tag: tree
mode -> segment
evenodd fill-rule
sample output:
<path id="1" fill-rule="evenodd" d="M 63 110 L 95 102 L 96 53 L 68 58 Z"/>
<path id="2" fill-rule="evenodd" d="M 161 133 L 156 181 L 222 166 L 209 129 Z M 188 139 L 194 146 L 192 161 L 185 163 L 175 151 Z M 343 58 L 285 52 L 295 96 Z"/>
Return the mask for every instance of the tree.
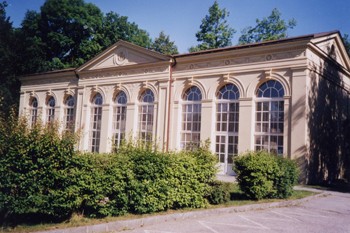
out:
<path id="1" fill-rule="evenodd" d="M 344 34 L 342 37 L 345 47 L 345 48 L 347 52 L 349 57 L 350 57 L 350 39 L 348 34 Z"/>
<path id="2" fill-rule="evenodd" d="M 177 47 L 173 41 L 170 41 L 169 35 L 167 36 L 162 30 L 159 35 L 159 37 L 157 37 L 151 47 L 151 49 L 152 49 L 158 52 L 168 55 L 178 54 L 178 50 Z"/>
<path id="3" fill-rule="evenodd" d="M 10 18 L 6 16 L 6 11 L 7 3 L 8 2 L 4 1 L 0 3 L 0 65 L 1 63 L 0 70 L 0 115 L 7 115 L 11 107 L 18 104 L 19 82 L 16 78 L 17 68 L 17 57 L 15 51 L 17 38 L 16 40 L 15 31 L 12 26 L 12 22 L 10 22 Z"/>
<path id="4" fill-rule="evenodd" d="M 21 25 L 18 35 L 20 41 L 19 45 L 21 53 L 19 64 L 21 64 L 20 69 L 20 74 L 36 73 L 44 71 L 51 70 L 50 66 L 50 62 L 47 57 L 46 54 L 47 47 L 42 38 L 42 34 L 40 28 L 40 20 L 41 14 L 35 11 L 27 11 Z"/>
<path id="5" fill-rule="evenodd" d="M 20 28 L 13 28 L 9 18 L 6 15 L 6 9 L 7 5 L 6 1 L 0 2 L 0 79 L 1 83 L 0 88 L 0 113 L 9 113 L 10 107 L 14 105 L 18 105 L 20 84 L 17 78 L 20 75 L 42 72 L 79 66 L 88 60 L 94 57 L 97 53 L 119 40 L 122 39 L 147 48 L 150 48 L 152 40 L 146 31 L 138 28 L 137 24 L 128 22 L 126 17 L 111 13 L 104 15 L 98 7 L 90 3 L 85 3 L 84 0 L 46 0 L 39 12 L 33 11 L 27 11 Z"/>
<path id="6" fill-rule="evenodd" d="M 256 19 L 256 27 L 248 27 L 242 30 L 242 34 L 239 39 L 239 44 L 243 44 L 254 43 L 265 41 L 281 39 L 287 37 L 287 29 L 293 29 L 296 25 L 296 19 L 291 19 L 287 22 L 281 18 L 281 13 L 276 8 L 272 11 L 271 15 L 266 18 L 261 19 L 263 20 Z"/>
<path id="7" fill-rule="evenodd" d="M 150 48 L 151 44 L 151 39 L 149 35 L 146 31 L 139 28 L 137 24 L 128 22 L 128 17 L 124 16 L 120 16 L 120 15 L 114 12 L 109 12 L 103 17 L 103 21 L 102 26 L 100 33 L 101 38 L 101 43 L 105 49 L 106 48 L 119 40 L 124 40 L 146 48 Z"/>
<path id="8" fill-rule="evenodd" d="M 27 12 L 22 24 L 20 36 L 21 40 L 23 55 L 22 57 L 23 61 L 27 60 L 21 70 L 23 74 L 47 71 L 79 66 L 88 60 L 92 58 L 99 52 L 116 42 L 120 39 L 128 41 L 143 47 L 149 48 L 151 45 L 151 39 L 146 31 L 138 28 L 137 24 L 128 22 L 127 17 L 111 12 L 104 15 L 98 7 L 83 0 L 46 0 L 39 13 L 32 11 Z"/>
<path id="9" fill-rule="evenodd" d="M 226 19 L 229 17 L 229 12 L 224 8 L 220 9 L 217 1 L 215 1 L 213 5 L 209 8 L 209 14 L 204 17 L 200 26 L 200 30 L 196 33 L 197 41 L 202 43 L 198 45 L 189 49 L 190 52 L 209 49 L 218 48 L 229 46 L 233 43 L 231 41 L 235 31 L 235 30 L 229 26 Z"/>
<path id="10" fill-rule="evenodd" d="M 46 55 L 48 60 L 52 62 L 55 57 L 65 66 L 61 68 L 79 66 L 86 60 L 91 58 L 103 48 L 96 41 L 95 33 L 102 25 L 102 18 L 103 14 L 99 8 L 93 4 L 84 2 L 84 0 L 47 0 L 41 8 L 41 15 L 39 24 L 43 42 L 47 45 Z"/>

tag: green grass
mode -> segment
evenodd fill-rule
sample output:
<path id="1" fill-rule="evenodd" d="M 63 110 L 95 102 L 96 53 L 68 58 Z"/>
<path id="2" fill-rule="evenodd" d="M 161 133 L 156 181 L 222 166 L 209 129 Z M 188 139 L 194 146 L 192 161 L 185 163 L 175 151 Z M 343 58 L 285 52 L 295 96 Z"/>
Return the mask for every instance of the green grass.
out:
<path id="1" fill-rule="evenodd" d="M 50 224 L 46 223 L 30 225 L 23 224 L 11 227 L 3 228 L 0 229 L 0 232 L 16 232 L 20 233 L 25 232 L 30 232 L 50 230 L 57 229 L 63 229 L 65 228 L 82 226 L 98 224 L 110 222 L 123 220 L 127 220 L 157 215 L 164 215 L 169 214 L 200 210 L 198 209 L 183 209 L 179 210 L 170 210 L 163 212 L 144 215 L 134 215 L 130 214 L 118 217 L 108 217 L 100 219 L 87 218 L 77 214 L 73 215 L 70 219 L 64 222 L 60 223 L 54 223 Z M 267 199 L 256 201 L 258 200 L 249 200 L 239 188 L 236 183 L 228 183 L 229 188 L 231 196 L 231 200 L 225 204 L 217 205 L 209 205 L 206 209 L 225 207 L 241 206 L 245 205 L 261 203 L 268 203 L 281 201 L 281 199 Z M 284 200 L 292 200 L 299 199 L 310 196 L 317 193 L 306 191 L 301 191 L 297 190 L 299 191 L 294 191 L 293 195 L 289 198 Z"/>

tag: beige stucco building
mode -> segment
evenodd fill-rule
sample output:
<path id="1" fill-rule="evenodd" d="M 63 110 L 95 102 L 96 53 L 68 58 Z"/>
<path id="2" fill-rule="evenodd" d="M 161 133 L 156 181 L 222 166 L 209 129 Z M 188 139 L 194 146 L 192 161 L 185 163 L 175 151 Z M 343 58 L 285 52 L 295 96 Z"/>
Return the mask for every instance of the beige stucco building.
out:
<path id="1" fill-rule="evenodd" d="M 326 122 L 334 122 L 338 125 L 346 124 L 350 114 L 350 62 L 339 32 L 329 32 L 260 43 L 216 49 L 194 53 L 169 56 L 145 49 L 123 41 L 119 41 L 77 69 L 69 69 L 25 76 L 21 78 L 20 115 L 26 115 L 32 123 L 40 119 L 45 122 L 56 120 L 62 123 L 62 129 L 81 129 L 82 135 L 78 148 L 83 151 L 108 152 L 124 138 L 132 137 L 155 142 L 164 150 L 176 150 L 190 148 L 209 138 L 212 151 L 218 155 L 222 174 L 231 174 L 232 155 L 249 150 L 264 149 L 298 160 L 301 165 L 311 166 L 313 153 L 323 153 L 315 151 L 315 143 L 322 143 L 315 140 L 326 126 Z M 330 112 L 329 119 L 323 120 L 323 111 Z M 343 149 L 338 143 L 335 148 L 336 153 Z M 329 170 L 323 174 L 329 176 Z M 321 129 L 315 131 L 313 127 Z"/>

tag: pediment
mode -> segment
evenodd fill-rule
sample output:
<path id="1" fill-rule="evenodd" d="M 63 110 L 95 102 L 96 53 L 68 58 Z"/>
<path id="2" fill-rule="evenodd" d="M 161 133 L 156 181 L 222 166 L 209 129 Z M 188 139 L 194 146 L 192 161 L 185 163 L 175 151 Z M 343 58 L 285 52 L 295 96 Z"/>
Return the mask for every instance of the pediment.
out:
<path id="1" fill-rule="evenodd" d="M 335 34 L 328 36 L 315 39 L 312 42 L 327 55 L 337 61 L 339 64 L 348 69 L 350 68 L 349 57 L 345 49 L 344 45 L 340 36 L 337 32 Z"/>
<path id="2" fill-rule="evenodd" d="M 137 46 L 132 44 L 124 41 L 119 41 L 83 65 L 77 69 L 78 71 L 99 70 L 108 68 L 112 68 L 130 66 L 138 65 L 143 64 L 149 64 L 167 61 L 170 61 L 171 57 Z"/>

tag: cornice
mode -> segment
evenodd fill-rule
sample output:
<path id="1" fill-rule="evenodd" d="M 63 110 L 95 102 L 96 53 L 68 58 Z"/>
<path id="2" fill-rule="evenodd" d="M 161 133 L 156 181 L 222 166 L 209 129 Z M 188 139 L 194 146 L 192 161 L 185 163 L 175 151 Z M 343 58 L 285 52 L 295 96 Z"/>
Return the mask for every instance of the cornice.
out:
<path id="1" fill-rule="evenodd" d="M 276 61 L 280 61 L 288 59 L 305 58 L 305 52 L 306 46 L 294 46 L 294 47 L 273 49 L 256 51 L 255 53 L 249 52 L 238 54 L 230 52 L 225 52 L 225 54 L 221 54 L 216 56 L 211 55 L 209 58 L 208 55 L 203 56 L 202 59 L 190 60 L 186 56 L 186 60 L 177 60 L 177 64 L 174 68 L 174 73 L 179 71 L 183 71 L 200 70 L 209 68 L 222 67 L 236 66 L 243 65 L 250 65 L 256 63 L 276 63 Z"/>
<path id="2" fill-rule="evenodd" d="M 161 74 L 159 73 L 169 72 L 170 68 L 170 63 L 168 62 L 159 62 L 155 63 L 152 63 L 136 65 L 121 67 L 115 67 L 106 69 L 96 70 L 78 72 L 77 75 L 78 73 L 80 79 L 96 79 L 100 78 L 119 77 L 124 77 L 136 75 Z"/>
<path id="3" fill-rule="evenodd" d="M 67 70 L 61 70 L 49 72 L 34 74 L 27 75 L 25 76 L 20 76 L 19 79 L 21 82 L 24 81 L 28 81 L 39 80 L 57 78 L 57 79 L 62 78 L 72 78 L 77 79 L 74 69 L 71 69 Z"/>

